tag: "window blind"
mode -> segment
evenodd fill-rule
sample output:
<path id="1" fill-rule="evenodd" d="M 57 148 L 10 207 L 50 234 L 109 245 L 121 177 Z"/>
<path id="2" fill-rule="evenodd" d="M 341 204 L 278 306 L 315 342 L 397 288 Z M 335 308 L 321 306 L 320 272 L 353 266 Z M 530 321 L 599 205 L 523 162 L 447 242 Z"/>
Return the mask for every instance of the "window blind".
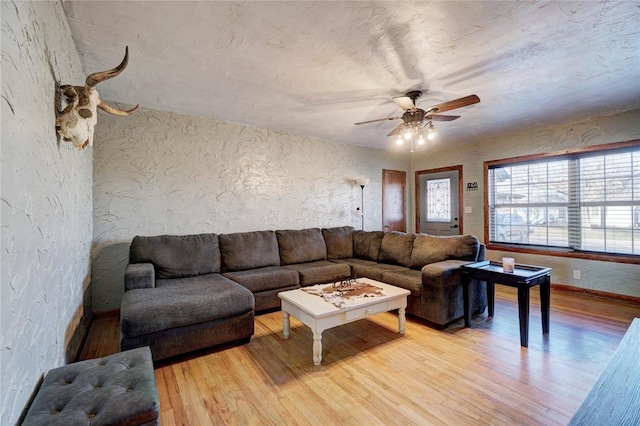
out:
<path id="1" fill-rule="evenodd" d="M 640 146 L 621 149 L 606 150 L 580 154 L 562 155 L 512 163 L 492 165 L 488 167 L 489 238 L 491 242 L 515 244 L 577 251 L 640 255 Z"/>

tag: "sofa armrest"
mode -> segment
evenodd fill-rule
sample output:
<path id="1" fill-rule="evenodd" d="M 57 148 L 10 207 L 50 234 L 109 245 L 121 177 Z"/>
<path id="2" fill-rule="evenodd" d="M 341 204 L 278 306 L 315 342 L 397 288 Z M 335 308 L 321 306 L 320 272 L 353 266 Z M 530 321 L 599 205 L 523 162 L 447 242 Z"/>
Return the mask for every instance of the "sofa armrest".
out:
<path id="1" fill-rule="evenodd" d="M 461 282 L 460 266 L 470 263 L 469 261 L 461 260 L 447 260 L 428 264 L 421 269 L 423 286 L 458 286 Z"/>
<path id="2" fill-rule="evenodd" d="M 477 257 L 476 262 L 478 262 L 486 260 L 486 246 L 484 243 L 480 243 Z"/>
<path id="3" fill-rule="evenodd" d="M 127 264 L 125 270 L 124 282 L 125 284 L 125 292 L 130 290 L 142 288 L 155 288 L 155 272 L 153 264 L 149 263 L 135 263 L 133 264 Z"/>

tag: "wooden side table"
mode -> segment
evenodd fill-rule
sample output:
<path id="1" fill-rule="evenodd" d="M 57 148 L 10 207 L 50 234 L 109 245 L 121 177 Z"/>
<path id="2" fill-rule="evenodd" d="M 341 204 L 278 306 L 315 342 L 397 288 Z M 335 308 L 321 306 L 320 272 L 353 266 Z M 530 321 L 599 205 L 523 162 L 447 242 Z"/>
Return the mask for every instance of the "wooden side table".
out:
<path id="1" fill-rule="evenodd" d="M 528 347 L 528 332 L 530 288 L 536 285 L 540 285 L 541 312 L 543 333 L 549 333 L 550 301 L 550 276 L 551 268 L 530 265 L 516 264 L 513 272 L 504 272 L 501 262 L 489 261 L 482 261 L 461 266 L 463 290 L 465 327 L 471 327 L 471 305 L 470 282 L 474 279 L 487 282 L 488 316 L 493 317 L 494 309 L 495 283 L 518 288 L 518 304 L 521 347 Z"/>

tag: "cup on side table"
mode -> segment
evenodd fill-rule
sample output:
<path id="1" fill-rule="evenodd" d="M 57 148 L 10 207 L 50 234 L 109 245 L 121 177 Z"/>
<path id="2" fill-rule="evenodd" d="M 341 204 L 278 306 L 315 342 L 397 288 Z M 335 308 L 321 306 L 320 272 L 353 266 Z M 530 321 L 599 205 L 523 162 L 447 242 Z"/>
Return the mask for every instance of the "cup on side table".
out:
<path id="1" fill-rule="evenodd" d="M 503 257 L 502 260 L 503 267 L 503 271 L 506 272 L 512 273 L 514 272 L 515 264 L 515 259 L 511 257 Z"/>

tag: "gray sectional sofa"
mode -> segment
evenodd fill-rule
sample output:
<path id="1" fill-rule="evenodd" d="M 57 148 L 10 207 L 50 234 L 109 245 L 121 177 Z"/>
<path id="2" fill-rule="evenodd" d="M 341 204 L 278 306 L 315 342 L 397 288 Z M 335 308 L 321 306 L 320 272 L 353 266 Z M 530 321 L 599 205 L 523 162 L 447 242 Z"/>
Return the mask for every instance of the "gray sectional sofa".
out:
<path id="1" fill-rule="evenodd" d="M 407 312 L 441 329 L 464 315 L 459 265 L 484 259 L 484 245 L 473 235 L 443 237 L 399 232 L 361 231 L 346 226 L 320 229 L 258 231 L 246 233 L 135 237 L 131 243 L 129 263 L 125 272 L 125 291 L 121 306 L 121 350 L 150 345 L 154 361 L 222 343 L 249 341 L 254 332 L 254 314 L 280 308 L 279 292 L 321 283 L 328 283 L 338 276 L 367 277 L 410 290 Z M 472 309 L 474 313 L 483 312 L 486 306 L 486 288 L 483 282 L 472 282 Z"/>

